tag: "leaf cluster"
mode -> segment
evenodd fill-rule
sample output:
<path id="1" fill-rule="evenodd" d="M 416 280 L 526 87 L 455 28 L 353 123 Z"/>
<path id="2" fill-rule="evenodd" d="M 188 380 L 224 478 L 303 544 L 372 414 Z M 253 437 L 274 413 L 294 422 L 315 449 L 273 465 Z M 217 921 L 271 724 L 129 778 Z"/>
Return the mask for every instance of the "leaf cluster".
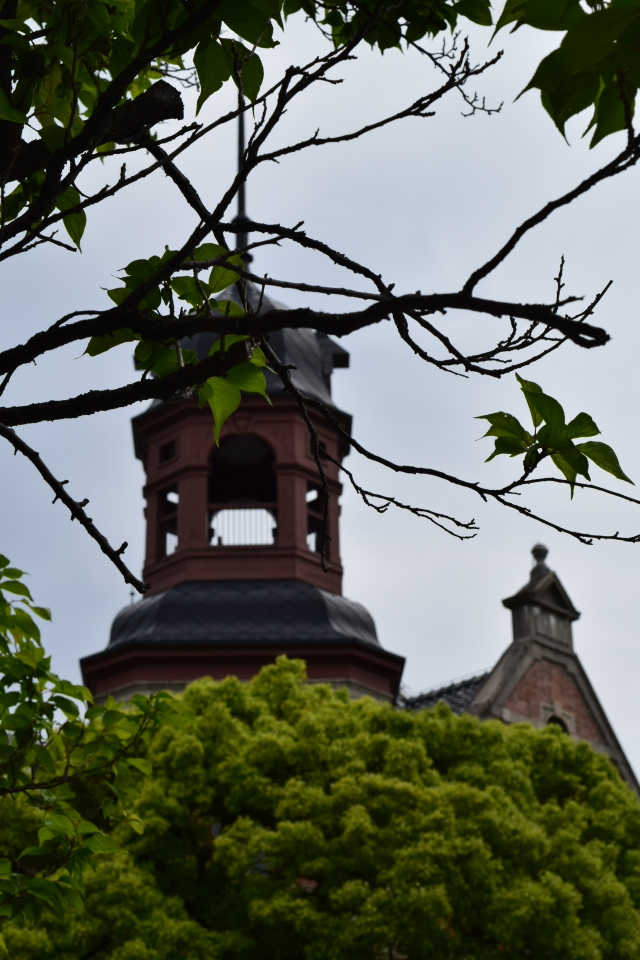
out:
<path id="1" fill-rule="evenodd" d="M 443 0 L 411 0 L 391 5 L 385 9 L 375 0 L 356 2 L 352 0 L 323 0 L 319 3 L 312 0 L 285 0 L 283 11 L 287 16 L 300 10 L 327 29 L 335 45 L 348 45 L 361 33 L 366 42 L 382 51 L 394 47 L 400 49 L 425 37 L 433 37 L 447 29 L 454 30 L 461 16 L 484 27 L 492 25 L 491 3 L 486 0 L 457 0 L 450 2 Z"/>
<path id="2" fill-rule="evenodd" d="M 533 433 L 525 429 L 515 416 L 502 412 L 477 417 L 489 421 L 490 426 L 484 437 L 495 437 L 494 450 L 487 459 L 487 462 L 502 454 L 514 457 L 524 455 L 524 475 L 528 475 L 548 456 L 571 485 L 571 496 L 577 477 L 582 476 L 589 482 L 589 460 L 618 479 L 633 483 L 621 468 L 616 454 L 610 446 L 599 441 L 573 442 L 579 438 L 599 435 L 600 431 L 591 417 L 582 411 L 566 424 L 564 409 L 557 400 L 544 393 L 539 385 L 516 374 L 528 406 L 533 426 Z"/>
<path id="3" fill-rule="evenodd" d="M 214 295 L 227 289 L 239 280 L 239 275 L 232 267 L 244 267 L 241 257 L 218 245 L 206 243 L 194 250 L 193 259 L 195 265 L 204 261 L 215 261 L 206 281 L 194 270 L 192 276 L 184 275 L 175 276 L 150 290 L 139 303 L 139 307 L 160 319 L 164 317 L 175 319 L 175 299 L 187 305 L 180 310 L 180 317 L 201 313 L 215 318 L 245 316 L 245 311 L 236 301 L 225 297 L 217 300 Z M 262 370 L 267 364 L 263 352 L 244 335 L 227 335 L 215 340 L 207 356 L 223 353 L 234 344 L 245 342 L 247 347 L 246 360 L 231 367 L 223 377 L 210 377 L 197 389 L 200 406 L 209 405 L 214 417 L 214 435 L 217 444 L 223 424 L 241 403 L 241 392 L 260 394 L 270 403 Z M 197 363 L 197 354 L 175 340 L 162 342 L 146 340 L 129 328 L 123 328 L 110 335 L 91 338 L 84 353 L 93 357 L 126 342 L 139 341 L 135 351 L 136 366 L 157 376 L 166 376 L 177 371 L 181 367 Z M 162 266 L 176 256 L 176 252 L 167 249 L 163 255 L 134 261 L 124 268 L 124 286 L 107 291 L 110 297 L 117 305 L 125 304 L 130 295 L 149 279 L 154 278 Z M 169 314 L 163 315 L 158 311 L 162 304 L 169 308 Z"/>
<path id="4" fill-rule="evenodd" d="M 200 932 L 203 955 L 221 958 L 364 960 L 384 954 L 415 960 L 490 960 L 531 955 L 549 960 L 631 960 L 640 950 L 640 804 L 607 759 L 553 727 L 541 731 L 452 715 L 444 705 L 414 714 L 304 682 L 304 665 L 281 658 L 247 685 L 231 677 L 218 684 L 207 678 L 191 685 L 183 696 L 195 719 L 187 727 L 159 729 L 147 751 L 154 775 L 143 783 L 137 811 L 147 826 L 142 836 L 130 834 L 128 863 L 118 854 L 111 867 L 100 866 L 102 907 L 95 889 L 91 915 L 71 911 L 65 922 L 46 920 L 46 937 L 28 939 L 13 926 L 5 932 L 15 960 L 79 959 L 97 951 L 102 958 L 165 956 L 157 943 L 163 932 L 159 915 L 153 922 L 138 891 L 132 904 L 141 903 L 141 920 L 135 924 L 128 893 L 143 884 L 152 898 L 161 894 L 169 916 L 179 907 Z M 109 930 L 104 911 L 124 919 Z"/>
<path id="5" fill-rule="evenodd" d="M 542 60 L 525 90 L 536 88 L 540 90 L 543 105 L 562 134 L 570 118 L 589 108 L 593 111 L 585 133 L 593 129 L 591 148 L 607 136 L 630 127 L 634 114 L 636 96 L 640 85 L 640 4 L 635 0 L 612 0 L 606 3 L 591 2 L 584 4 L 577 0 L 554 2 L 547 0 L 508 0 L 497 23 L 496 30 L 513 22 L 514 30 L 526 24 L 537 29 L 565 32 L 560 46 Z"/>
<path id="6" fill-rule="evenodd" d="M 50 620 L 49 611 L 34 604 L 22 571 L 10 566 L 6 557 L 0 557 L 0 805 L 3 816 L 10 815 L 15 806 L 30 813 L 37 829 L 28 846 L 0 853 L 0 917 L 21 917 L 35 921 L 45 907 L 61 916 L 72 906 L 81 906 L 82 876 L 91 857 L 119 849 L 111 834 L 116 825 L 126 820 L 134 831 L 143 827 L 131 809 L 140 781 L 151 770 L 142 753 L 144 737 L 162 722 L 179 719 L 179 708 L 167 693 L 152 698 L 134 697 L 131 708 L 124 710 L 111 699 L 105 706 L 94 706 L 89 690 L 58 677 L 51 669 L 50 660 L 43 648 L 36 618 Z"/>

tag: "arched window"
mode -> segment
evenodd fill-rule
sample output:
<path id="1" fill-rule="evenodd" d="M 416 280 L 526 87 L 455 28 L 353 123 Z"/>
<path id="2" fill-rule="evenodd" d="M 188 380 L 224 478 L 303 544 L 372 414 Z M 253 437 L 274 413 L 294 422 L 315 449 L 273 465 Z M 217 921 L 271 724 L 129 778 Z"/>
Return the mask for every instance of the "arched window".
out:
<path id="1" fill-rule="evenodd" d="M 210 544 L 215 547 L 265 545 L 274 544 L 277 524 L 277 482 L 273 464 L 274 459 L 272 451 L 265 443 L 255 436 L 236 435 L 225 438 L 212 454 L 208 493 L 209 511 Z"/>
<path id="2" fill-rule="evenodd" d="M 324 519 L 325 497 L 322 489 L 319 485 L 308 483 L 308 488 L 306 496 L 307 510 L 307 543 L 308 549 L 312 552 L 321 553 L 322 536 L 324 528 Z M 325 551 L 328 555 L 328 548 L 329 544 L 325 544 Z"/>
<path id="3" fill-rule="evenodd" d="M 158 497 L 159 517 L 158 559 L 169 556 L 176 551 L 178 542 L 177 529 L 178 495 L 176 486 L 172 486 L 160 492 Z"/>
<path id="4" fill-rule="evenodd" d="M 564 720 L 556 715 L 551 715 L 547 721 L 547 725 L 554 725 L 559 727 L 564 733 L 569 733 L 568 727 Z"/>

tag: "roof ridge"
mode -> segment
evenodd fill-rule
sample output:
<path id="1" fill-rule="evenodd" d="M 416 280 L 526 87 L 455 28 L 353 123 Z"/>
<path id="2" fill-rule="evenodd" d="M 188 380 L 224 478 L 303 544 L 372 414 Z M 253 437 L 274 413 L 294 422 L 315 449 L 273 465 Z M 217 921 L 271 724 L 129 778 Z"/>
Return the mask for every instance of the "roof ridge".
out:
<path id="1" fill-rule="evenodd" d="M 486 668 L 479 671 L 474 671 L 468 674 L 462 675 L 444 684 L 440 684 L 413 696 L 411 699 L 417 699 L 421 697 L 425 697 L 443 691 L 450 690 L 472 680 L 486 676 L 490 673 L 492 668 Z"/>

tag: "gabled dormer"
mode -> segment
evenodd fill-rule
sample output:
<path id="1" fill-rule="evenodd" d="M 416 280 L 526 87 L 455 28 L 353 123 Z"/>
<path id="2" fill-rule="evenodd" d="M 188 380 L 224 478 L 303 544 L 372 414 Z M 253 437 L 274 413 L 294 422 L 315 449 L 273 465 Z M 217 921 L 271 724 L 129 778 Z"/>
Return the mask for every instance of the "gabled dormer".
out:
<path id="1" fill-rule="evenodd" d="M 546 566 L 545 561 L 548 551 L 543 545 L 537 544 L 532 551 L 535 562 L 528 583 L 512 596 L 503 600 L 503 605 L 512 611 L 513 641 L 533 640 L 573 650 L 572 623 L 580 617 L 556 573 Z"/>

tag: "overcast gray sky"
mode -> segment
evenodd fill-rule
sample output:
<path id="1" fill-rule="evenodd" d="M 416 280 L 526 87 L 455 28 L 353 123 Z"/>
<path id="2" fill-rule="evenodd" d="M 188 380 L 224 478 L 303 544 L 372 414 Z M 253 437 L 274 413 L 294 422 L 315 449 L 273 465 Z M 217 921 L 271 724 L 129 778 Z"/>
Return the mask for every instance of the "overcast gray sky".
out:
<path id="1" fill-rule="evenodd" d="M 569 125 L 570 146 L 559 136 L 533 92 L 514 102 L 553 37 L 524 31 L 498 37 L 488 52 L 504 48 L 505 58 L 475 84 L 492 105 L 505 101 L 499 116 L 463 118 L 461 99 L 451 96 L 431 119 L 406 121 L 351 144 L 308 151 L 257 172 L 249 185 L 249 211 L 254 218 L 291 225 L 303 219 L 308 232 L 377 270 L 400 291 L 452 290 L 500 246 L 520 221 L 606 161 L 623 146 L 619 135 L 591 151 L 581 138 L 584 117 Z M 499 602 L 527 581 L 531 546 L 541 539 L 550 549 L 548 562 L 559 574 L 582 617 L 574 629 L 577 650 L 636 772 L 640 772 L 640 702 L 637 691 L 640 656 L 637 603 L 640 545 L 606 544 L 587 547 L 436 480 L 397 478 L 351 454 L 348 464 L 367 486 L 480 523 L 477 539 L 460 543 L 421 520 L 393 511 L 377 517 L 347 489 L 343 495 L 342 542 L 346 595 L 365 604 L 374 616 L 382 645 L 406 657 L 405 683 L 415 692 L 492 665 L 511 639 L 510 618 Z M 610 280 L 614 282 L 595 319 L 614 336 L 608 347 L 587 352 L 571 345 L 535 366 L 529 375 L 563 403 L 571 416 L 583 409 L 591 413 L 632 479 L 640 480 L 637 355 L 640 342 L 637 315 L 639 170 L 630 171 L 557 214 L 530 236 L 478 292 L 504 299 L 550 300 L 561 254 L 565 254 L 567 292 L 591 297 Z M 525 408 L 514 379 L 455 378 L 429 368 L 413 357 L 386 323 L 343 340 L 351 355 L 351 369 L 334 374 L 335 401 L 354 416 L 354 430 L 360 441 L 391 458 L 435 467 L 489 484 L 515 475 L 513 462 L 482 463 L 491 449 L 475 416 L 504 408 L 524 418 Z M 68 517 L 27 462 L 0 447 L 3 490 L 1 550 L 28 572 L 37 601 L 52 607 L 54 618 L 44 637 L 57 671 L 78 678 L 77 658 L 105 647 L 113 615 L 129 600 L 129 590 L 92 541 Z M 48 248 L 2 265 L 4 319 L 0 334 L 3 347 L 14 344 L 71 309 L 107 305 L 100 288 L 114 286 L 113 274 L 130 260 L 179 244 L 194 222 L 171 183 L 157 175 L 90 214 L 81 255 Z M 138 571 L 142 563 L 143 533 L 142 469 L 133 456 L 129 420 L 139 409 L 132 408 L 77 421 L 21 429 L 77 498 L 90 497 L 90 513 L 114 544 L 129 540 L 128 562 Z M 323 85 L 290 111 L 278 139 L 347 131 L 414 100 L 438 81 L 420 56 L 363 51 L 357 62 L 344 66 L 342 86 Z M 2 401 L 17 403 L 130 381 L 133 372 L 128 346 L 96 359 L 80 358 L 77 345 L 17 375 Z M 567 525 L 588 531 L 640 533 L 640 510 L 589 494 L 569 495 L 558 489 L 539 493 L 531 503 Z M 204 199 L 212 202 L 225 189 L 234 166 L 234 130 L 205 141 L 182 166 L 193 175 Z M 288 246 L 257 253 L 254 268 L 280 278 L 338 285 L 351 279 L 323 260 Z M 320 42 L 299 17 L 279 49 L 263 57 L 271 78 L 289 62 L 308 60 Z M 449 315 L 447 328 L 470 343 L 492 343 L 506 331 L 501 320 Z M 206 121 L 233 100 L 230 88 L 211 100 L 202 114 Z M 488 31 L 471 30 L 474 60 L 487 57 Z M 325 298 L 292 294 L 281 298 L 291 305 L 328 306 Z"/>

